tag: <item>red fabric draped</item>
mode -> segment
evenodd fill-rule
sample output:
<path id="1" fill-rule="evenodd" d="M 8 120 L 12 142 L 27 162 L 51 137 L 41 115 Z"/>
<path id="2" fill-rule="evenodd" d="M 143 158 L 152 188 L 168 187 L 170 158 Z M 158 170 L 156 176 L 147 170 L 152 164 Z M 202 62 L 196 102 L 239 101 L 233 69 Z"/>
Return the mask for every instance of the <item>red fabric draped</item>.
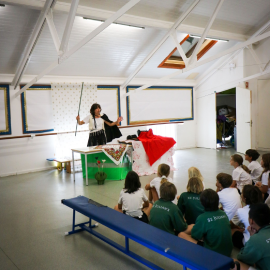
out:
<path id="1" fill-rule="evenodd" d="M 151 129 L 147 132 L 141 132 L 138 138 L 142 143 L 146 153 L 148 155 L 150 166 L 154 163 L 164 154 L 171 148 L 173 147 L 176 142 L 173 138 L 154 135 L 152 129 Z"/>

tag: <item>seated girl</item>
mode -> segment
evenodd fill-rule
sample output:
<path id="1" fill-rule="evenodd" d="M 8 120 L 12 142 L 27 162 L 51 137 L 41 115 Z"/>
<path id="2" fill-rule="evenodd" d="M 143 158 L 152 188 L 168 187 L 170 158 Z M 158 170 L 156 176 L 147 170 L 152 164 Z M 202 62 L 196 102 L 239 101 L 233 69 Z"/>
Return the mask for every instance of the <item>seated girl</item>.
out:
<path id="1" fill-rule="evenodd" d="M 167 179 L 167 181 L 172 182 L 173 182 L 172 178 L 169 177 L 170 171 L 170 166 L 166 164 L 163 163 L 158 166 L 158 170 L 157 173 L 158 177 L 154 178 L 150 183 L 145 186 L 145 190 L 149 190 L 149 199 L 150 203 L 152 200 L 153 202 L 157 201 L 160 197 L 160 184 L 162 179 Z"/>
<path id="2" fill-rule="evenodd" d="M 200 181 L 201 180 L 203 187 L 204 190 L 205 186 L 203 181 L 203 177 L 199 169 L 195 167 L 190 167 L 188 170 L 188 175 L 189 179 L 193 177 L 197 177 Z"/>
<path id="3" fill-rule="evenodd" d="M 193 225 L 188 225 L 185 221 L 182 213 L 176 205 L 172 201 L 174 200 L 177 190 L 174 184 L 167 181 L 160 186 L 160 192 L 161 198 L 155 202 L 150 212 L 150 225 L 154 226 L 169 233 L 176 235 L 181 232 L 185 231 L 189 235 Z"/>
<path id="4" fill-rule="evenodd" d="M 237 229 L 232 229 L 232 238 L 234 246 L 240 249 L 244 246 L 249 239 L 250 238 L 250 234 L 248 230 L 249 225 L 248 214 L 250 210 L 250 206 L 254 204 L 262 202 L 262 194 L 258 187 L 250 185 L 245 185 L 242 191 L 241 197 L 243 202 L 243 203 L 247 204 L 242 208 L 239 208 L 236 213 L 232 221 L 234 224 L 238 226 L 238 225 L 243 224 L 245 228 L 244 232 L 242 232 Z"/>
<path id="5" fill-rule="evenodd" d="M 254 184 L 256 184 L 257 181 L 259 181 L 259 179 L 262 173 L 263 169 L 261 166 L 261 164 L 256 160 L 258 159 L 260 155 L 256 150 L 252 149 L 248 149 L 245 154 L 245 161 L 246 159 L 249 163 L 248 168 L 250 171 L 251 177 Z"/>
<path id="6" fill-rule="evenodd" d="M 267 154 L 263 154 L 262 157 L 261 163 L 263 170 L 262 174 L 259 179 L 259 180 L 256 184 L 259 188 L 263 194 L 264 201 L 266 201 L 270 193 L 270 188 L 268 187 L 268 183 L 270 179 L 270 153 L 265 153 Z"/>
<path id="7" fill-rule="evenodd" d="M 147 197 L 144 191 L 141 187 L 140 179 L 137 173 L 133 171 L 129 171 L 125 179 L 124 189 L 121 190 L 118 205 L 115 206 L 114 209 L 120 212 L 142 221 L 148 224 L 148 217 L 150 213 L 152 206 L 149 202 Z"/>
<path id="8" fill-rule="evenodd" d="M 200 214 L 204 213 L 204 208 L 201 203 L 200 200 L 200 195 L 203 190 L 203 188 L 202 181 L 197 177 L 191 177 L 188 182 L 187 187 L 187 192 L 182 193 L 178 201 L 178 206 L 184 216 L 186 220 L 187 224 L 195 224 L 195 222 L 197 218 Z"/>
<path id="9" fill-rule="evenodd" d="M 244 186 L 245 185 L 252 184 L 252 180 L 250 174 L 250 170 L 244 165 L 243 164 L 243 159 L 241 155 L 235 154 L 231 156 L 230 163 L 234 168 L 232 175 L 233 179 L 233 183 L 232 183 L 231 187 L 237 187 L 238 190 L 241 195 L 241 193 Z"/>

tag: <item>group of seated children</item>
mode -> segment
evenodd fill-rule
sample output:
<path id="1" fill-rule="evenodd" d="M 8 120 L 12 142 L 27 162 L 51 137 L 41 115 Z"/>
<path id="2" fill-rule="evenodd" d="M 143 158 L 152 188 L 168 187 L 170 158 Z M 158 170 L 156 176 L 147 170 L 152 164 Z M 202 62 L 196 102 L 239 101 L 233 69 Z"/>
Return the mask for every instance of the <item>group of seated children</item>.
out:
<path id="1" fill-rule="evenodd" d="M 237 154 L 231 156 L 230 164 L 234 167 L 233 174 L 219 173 L 216 177 L 216 191 L 204 188 L 203 178 L 198 168 L 192 167 L 188 170 L 189 179 L 186 192 L 177 197 L 177 190 L 170 175 L 170 166 L 161 163 L 158 168 L 158 177 L 154 179 L 144 187 L 149 193 L 149 200 L 142 189 L 138 174 L 132 171 L 127 174 L 124 187 L 121 191 L 118 204 L 114 209 L 193 243 L 230 257 L 233 247 L 241 249 L 237 257 L 241 266 L 241 270 L 252 269 L 270 270 L 270 209 L 268 205 L 270 189 L 270 153 L 262 155 L 261 165 L 256 161 L 260 155 L 256 150 L 248 149 L 244 158 L 249 162 L 248 168 L 243 163 L 243 158 Z"/>

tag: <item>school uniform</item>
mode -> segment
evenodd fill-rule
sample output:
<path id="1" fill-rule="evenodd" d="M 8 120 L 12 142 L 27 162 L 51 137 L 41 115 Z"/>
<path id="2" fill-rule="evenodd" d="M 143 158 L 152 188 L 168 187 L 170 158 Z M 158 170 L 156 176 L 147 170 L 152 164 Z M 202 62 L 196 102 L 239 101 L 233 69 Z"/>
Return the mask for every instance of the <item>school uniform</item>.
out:
<path id="1" fill-rule="evenodd" d="M 264 173 L 263 172 L 261 180 L 263 186 L 264 185 L 268 186 L 268 183 L 270 171 L 268 171 Z M 270 189 L 269 187 L 267 193 L 270 194 Z"/>
<path id="2" fill-rule="evenodd" d="M 240 251 L 241 252 L 237 255 L 237 259 L 242 262 L 249 265 L 256 265 L 256 269 L 263 270 L 270 270 L 270 225 L 269 225 L 262 228 L 256 233 L 250 237 L 250 238 L 246 244 Z"/>
<path id="3" fill-rule="evenodd" d="M 200 201 L 200 194 L 198 194 L 190 192 L 185 192 L 183 193 L 182 193 L 178 201 L 177 207 L 178 206 L 182 213 L 185 217 L 186 221 L 188 225 L 193 224 L 195 224 L 195 222 L 198 216 L 206 211 L 204 209 Z"/>
<path id="4" fill-rule="evenodd" d="M 245 185 L 252 184 L 252 180 L 250 174 L 245 171 L 241 166 L 239 166 L 233 170 L 232 176 L 233 180 L 235 180 L 237 184 L 237 187 L 241 193 L 244 186 Z"/>
<path id="5" fill-rule="evenodd" d="M 249 224 L 249 215 L 250 207 L 251 206 L 247 205 L 242 208 L 239 208 L 236 213 L 232 221 L 236 225 L 243 224 L 245 228 L 245 230 L 243 233 L 238 231 L 237 230 L 233 236 L 233 240 L 234 246 L 238 247 L 243 247 L 249 239 L 250 238 L 250 234 L 247 229 L 250 225 Z M 240 242 L 241 238 L 243 240 Z"/>
<path id="6" fill-rule="evenodd" d="M 255 161 L 251 161 L 248 166 L 248 169 L 251 171 L 250 174 L 253 182 L 256 183 L 258 180 L 259 182 L 259 177 L 260 177 L 263 171 L 263 169 L 260 164 L 259 162 Z"/>
<path id="7" fill-rule="evenodd" d="M 162 179 L 161 177 L 157 177 L 153 179 L 150 183 L 150 187 L 153 188 L 153 186 L 156 190 L 159 198 L 160 198 L 160 183 Z M 167 181 L 173 183 L 173 181 L 171 177 L 167 177 L 166 179 L 169 180 Z"/>
<path id="8" fill-rule="evenodd" d="M 175 235 L 175 232 L 178 233 L 186 230 L 188 225 L 187 224 L 184 220 L 183 215 L 179 209 L 175 204 L 170 201 L 166 201 L 162 199 L 160 199 L 154 203 L 152 208 L 150 212 L 150 225 L 154 226 L 160 229 Z"/>
<path id="9" fill-rule="evenodd" d="M 237 210 L 242 207 L 241 200 L 240 196 L 236 188 L 225 188 L 223 189 L 217 193 L 219 197 L 219 201 L 222 205 L 224 211 L 227 215 L 229 220 L 231 220 L 234 216 Z"/>
<path id="10" fill-rule="evenodd" d="M 130 216 L 133 217 L 142 217 L 143 215 L 143 210 L 142 212 L 144 202 L 148 201 L 148 199 L 143 189 L 141 188 L 138 189 L 138 190 L 132 193 L 128 193 L 127 194 L 126 189 L 122 189 L 120 193 L 120 198 L 119 196 L 118 204 L 121 204 L 122 206 L 122 210 L 125 214 Z"/>
<path id="11" fill-rule="evenodd" d="M 191 231 L 191 235 L 193 239 L 199 240 L 203 240 L 203 246 L 209 249 L 217 252 L 226 256 L 230 257 L 233 247 L 231 233 L 231 228 L 229 220 L 226 214 L 223 210 L 218 209 L 217 211 L 207 211 L 199 216 L 198 216 L 195 224 Z"/>

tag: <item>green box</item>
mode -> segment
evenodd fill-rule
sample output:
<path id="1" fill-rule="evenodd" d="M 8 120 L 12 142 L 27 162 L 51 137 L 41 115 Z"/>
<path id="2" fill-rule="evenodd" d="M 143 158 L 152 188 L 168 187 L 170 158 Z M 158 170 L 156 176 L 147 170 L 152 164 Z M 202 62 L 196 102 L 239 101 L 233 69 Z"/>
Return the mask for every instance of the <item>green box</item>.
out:
<path id="1" fill-rule="evenodd" d="M 88 171 L 88 179 L 95 179 L 95 173 L 98 172 L 97 160 L 101 161 L 100 167 L 100 171 L 101 169 L 103 163 L 103 171 L 107 174 L 107 176 L 106 180 L 120 180 L 125 179 L 126 176 L 128 172 L 132 170 L 132 165 L 129 159 L 126 154 L 124 156 L 121 163 L 119 165 L 115 165 L 111 159 L 106 156 L 103 152 L 98 152 L 100 153 L 89 154 L 87 155 Z M 85 158 L 84 154 L 81 154 L 81 160 L 82 166 L 83 178 L 86 178 L 85 162 Z M 106 160 L 105 164 L 101 160 Z"/>

